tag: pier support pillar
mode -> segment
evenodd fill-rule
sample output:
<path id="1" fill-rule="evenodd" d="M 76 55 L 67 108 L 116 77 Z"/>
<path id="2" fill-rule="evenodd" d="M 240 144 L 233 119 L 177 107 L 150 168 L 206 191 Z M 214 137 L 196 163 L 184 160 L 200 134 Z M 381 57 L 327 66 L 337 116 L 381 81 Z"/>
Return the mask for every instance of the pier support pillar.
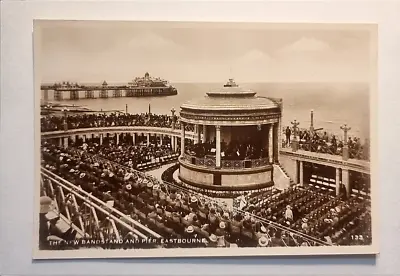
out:
<path id="1" fill-rule="evenodd" d="M 59 147 L 62 147 L 63 145 L 63 138 L 59 138 Z"/>
<path id="2" fill-rule="evenodd" d="M 147 133 L 147 146 L 151 145 L 150 144 L 150 133 Z"/>
<path id="3" fill-rule="evenodd" d="M 134 133 L 132 133 L 132 142 L 134 146 L 136 143 L 136 134 Z"/>
<path id="4" fill-rule="evenodd" d="M 82 135 L 83 144 L 84 143 L 86 142 L 86 135 Z"/>
<path id="5" fill-rule="evenodd" d="M 119 135 L 121 134 L 117 133 L 116 134 L 116 143 L 118 146 L 119 142 Z"/>
<path id="6" fill-rule="evenodd" d="M 100 140 L 100 145 L 104 144 L 103 143 L 103 134 L 99 134 Z"/>
<path id="7" fill-rule="evenodd" d="M 221 166 L 221 128 L 220 126 L 216 126 L 216 168 L 220 168 Z"/>
<path id="8" fill-rule="evenodd" d="M 336 168 L 336 173 L 335 184 L 336 192 L 336 196 L 339 196 L 340 194 L 340 168 Z"/>
<path id="9" fill-rule="evenodd" d="M 164 135 L 162 133 L 160 136 L 160 146 L 164 145 L 163 144 Z"/>

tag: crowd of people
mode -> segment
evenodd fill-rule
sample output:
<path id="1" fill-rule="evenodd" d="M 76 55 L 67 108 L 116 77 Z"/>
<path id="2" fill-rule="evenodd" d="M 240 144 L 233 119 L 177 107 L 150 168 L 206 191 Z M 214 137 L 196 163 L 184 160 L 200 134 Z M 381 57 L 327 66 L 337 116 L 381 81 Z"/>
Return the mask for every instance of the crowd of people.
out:
<path id="1" fill-rule="evenodd" d="M 159 159 L 172 154 L 171 148 L 166 145 L 134 145 L 121 140 L 118 145 L 112 139 L 100 145 L 94 140 L 86 139 L 85 143 L 77 144 L 72 143 L 69 148 L 63 148 L 48 142 L 42 143 L 42 166 L 105 202 L 113 201 L 115 208 L 125 214 L 166 238 L 204 238 L 207 242 L 203 244 L 196 244 L 195 247 L 228 247 L 235 244 L 240 247 L 307 246 L 321 245 L 316 241 L 323 240 L 328 244 L 345 245 L 362 245 L 371 243 L 371 218 L 369 202 L 353 198 L 344 201 L 314 188 L 292 187 L 284 191 L 269 187 L 247 194 L 244 200 L 245 204 L 238 209 L 234 209 L 215 203 L 212 199 L 203 196 L 201 191 L 193 192 L 163 183 L 150 176 L 138 173 L 133 170 L 140 164 Z M 101 114 L 88 114 L 62 117 L 48 116 L 41 119 L 42 131 L 64 130 L 65 117 L 68 129 L 116 126 L 137 126 L 172 127 L 172 121 L 178 129 L 180 120 L 174 121 L 171 116 L 148 114 L 122 114 L 114 113 L 109 115 Z M 325 133 L 323 135 L 302 130 L 299 134 L 301 149 L 340 155 L 344 143 Z M 239 160 L 265 158 L 269 155 L 267 150 L 250 141 L 240 143 L 233 141 L 228 144 L 222 141 L 221 146 L 222 160 Z M 187 154 L 201 158 L 207 155 L 215 155 L 215 141 L 189 145 L 185 149 Z M 349 138 L 350 158 L 364 158 L 357 152 L 364 152 L 365 145 L 361 145 L 359 139 Z M 162 176 L 169 182 L 174 182 L 169 173 Z M 289 145 L 291 133 L 286 138 Z"/>
<path id="2" fill-rule="evenodd" d="M 259 143 L 257 143 L 250 141 L 244 141 L 240 142 L 235 140 L 233 140 L 227 143 L 223 139 L 221 142 L 221 160 L 244 160 L 266 158 L 268 157 L 268 150 L 266 147 L 262 147 Z M 215 156 L 216 152 L 216 142 L 214 138 L 214 140 L 203 143 L 190 144 L 186 146 L 185 151 L 186 154 L 200 158 L 204 158 L 206 156 Z"/>
<path id="3" fill-rule="evenodd" d="M 126 113 L 95 113 L 91 114 L 87 113 L 88 114 L 78 114 L 62 116 L 50 115 L 41 117 L 41 131 L 44 132 L 70 129 L 103 127 L 122 126 L 146 126 L 166 128 L 171 128 L 174 121 L 174 127 L 180 130 L 181 124 L 179 119 L 176 115 L 172 116 L 166 115 L 159 115 L 151 113 L 132 114 Z M 193 131 L 193 125 L 185 125 L 185 129 L 188 131 Z"/>
<path id="4" fill-rule="evenodd" d="M 232 244 L 239 246 L 283 246 L 285 242 L 282 237 L 289 234 L 289 232 L 255 219 L 251 215 L 243 213 L 235 213 L 216 204 L 202 197 L 171 187 L 167 190 L 154 179 L 137 174 L 133 174 L 125 168 L 115 166 L 108 162 L 94 159 L 83 151 L 78 152 L 74 150 L 60 148 L 50 143 L 42 146 L 43 166 L 48 169 L 105 202 L 113 199 L 115 208 L 165 237 L 190 237 L 194 236 L 206 238 L 208 242 L 200 246 L 223 247 Z M 293 246 L 304 243 L 304 237 L 296 236 Z"/>
<path id="5" fill-rule="evenodd" d="M 102 157 L 130 168 L 137 169 L 143 164 L 150 163 L 163 165 L 165 161 L 169 161 L 177 157 L 175 153 L 171 148 L 169 144 L 164 144 L 160 145 L 156 143 L 147 145 L 137 144 L 133 144 L 132 139 L 121 139 L 117 145 L 115 139 L 108 139 L 101 144 L 97 143 L 97 139 L 86 139 L 85 142 L 80 141 L 80 143 L 70 143 L 71 147 L 75 147 L 84 150 L 88 153 Z"/>
<path id="6" fill-rule="evenodd" d="M 306 129 L 302 129 L 298 131 L 298 138 L 300 149 L 308 151 L 324 153 L 326 154 L 341 155 L 343 154 L 344 141 L 340 139 L 340 138 L 333 134 L 329 134 L 326 132 L 315 131 L 311 132 L 312 131 Z M 369 160 L 369 141 L 366 139 L 363 144 L 360 138 L 356 137 L 348 137 L 347 143 L 349 150 L 349 158 L 365 160 Z M 291 128 L 287 127 L 283 129 L 286 140 L 283 142 L 283 146 L 288 147 L 291 145 L 291 141 L 293 141 L 293 132 Z"/>
<path id="7" fill-rule="evenodd" d="M 339 197 L 332 196 L 329 192 L 309 185 L 307 188 L 296 186 L 283 191 L 278 190 L 273 187 L 268 187 L 258 190 L 245 193 L 237 197 L 238 209 L 244 200 L 243 210 L 258 217 L 287 227 L 291 229 L 326 242 L 329 244 L 344 245 L 362 245 L 371 243 L 371 217 L 369 201 L 353 197 L 348 200 L 343 200 Z M 293 236 L 288 244 L 296 243 Z M 172 182 L 175 181 L 170 177 L 167 179 Z M 209 192 L 211 196 L 215 196 L 215 193 Z M 361 239 L 354 239 L 355 236 L 363 238 Z"/>
<path id="8" fill-rule="evenodd" d="M 368 201 L 357 199 L 355 197 L 345 201 L 339 199 L 311 186 L 306 188 L 298 187 L 292 187 L 282 193 L 275 190 L 268 191 L 249 199 L 249 204 L 245 210 L 263 218 L 285 225 L 295 230 L 325 241 L 331 244 L 342 245 L 362 245 L 371 243 L 371 220 L 370 207 Z M 355 235 L 363 236 L 363 239 L 351 239 Z"/>

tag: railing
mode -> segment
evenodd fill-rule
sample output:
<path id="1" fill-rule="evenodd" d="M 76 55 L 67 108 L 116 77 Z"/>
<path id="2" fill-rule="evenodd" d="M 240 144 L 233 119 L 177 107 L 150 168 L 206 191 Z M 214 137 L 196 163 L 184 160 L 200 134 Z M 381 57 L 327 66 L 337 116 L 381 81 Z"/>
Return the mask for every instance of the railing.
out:
<path id="1" fill-rule="evenodd" d="M 263 167 L 269 165 L 269 161 L 268 158 L 259 158 L 261 159 L 238 160 L 221 160 L 221 168 L 225 169 L 238 170 Z M 216 162 L 215 157 L 211 157 L 205 156 L 207 157 L 201 158 L 197 157 L 186 154 L 184 154 L 181 159 L 182 160 L 196 166 L 199 166 L 207 168 L 216 168 Z"/>
<path id="2" fill-rule="evenodd" d="M 60 130 L 41 132 L 42 138 L 57 138 L 69 136 L 74 135 L 79 135 L 99 133 L 145 133 L 160 134 L 178 137 L 182 136 L 181 135 L 181 130 L 177 129 L 159 127 L 145 126 L 113 126 L 109 127 L 103 127 L 83 128 L 79 128 L 64 130 Z M 194 140 L 195 136 L 194 132 L 186 131 L 185 134 L 185 138 L 188 139 Z"/>
<path id="3" fill-rule="evenodd" d="M 115 239 L 119 240 L 128 237 L 136 239 L 161 238 L 159 234 L 155 232 L 124 214 L 108 204 L 102 201 L 48 170 L 42 167 L 41 172 L 41 192 L 52 199 L 54 203 L 54 212 L 68 224 L 72 224 L 73 227 L 81 237 L 92 239 L 97 239 L 103 242 L 108 239 Z"/>
<path id="4" fill-rule="evenodd" d="M 237 169 L 254 168 L 261 167 L 269 165 L 269 163 L 268 158 L 261 158 L 259 159 L 239 160 L 222 160 L 221 162 L 221 166 L 222 168 L 233 169 Z"/>
<path id="5" fill-rule="evenodd" d="M 284 154 L 284 155 L 293 157 L 295 159 L 324 165 L 333 166 L 337 167 L 350 169 L 356 171 L 368 174 L 370 173 L 370 163 L 366 161 L 353 159 L 349 159 L 345 161 L 341 158 L 335 155 L 331 155 L 319 153 L 310 152 L 301 150 L 295 152 L 289 149 L 285 148 L 286 149 L 281 149 L 280 154 Z"/>

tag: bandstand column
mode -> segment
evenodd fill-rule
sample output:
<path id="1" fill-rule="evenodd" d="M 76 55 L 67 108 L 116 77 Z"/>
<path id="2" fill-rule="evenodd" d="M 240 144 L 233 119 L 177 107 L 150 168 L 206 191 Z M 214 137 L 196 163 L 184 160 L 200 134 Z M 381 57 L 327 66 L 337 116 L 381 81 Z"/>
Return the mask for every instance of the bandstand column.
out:
<path id="1" fill-rule="evenodd" d="M 162 133 L 160 136 L 160 146 L 164 145 L 163 144 L 163 139 L 164 137 Z"/>
<path id="2" fill-rule="evenodd" d="M 345 187 L 346 191 L 346 196 L 349 197 L 351 193 L 351 189 L 349 179 L 349 170 L 347 169 L 342 169 L 342 182 Z"/>
<path id="3" fill-rule="evenodd" d="M 175 140 L 174 142 L 175 138 L 172 134 L 170 140 L 171 150 L 174 151 L 175 151 L 175 146 L 174 148 L 175 144 Z"/>
<path id="4" fill-rule="evenodd" d="M 174 151 L 176 152 L 177 151 L 178 141 L 178 137 L 173 136 L 174 140 Z"/>
<path id="5" fill-rule="evenodd" d="M 197 143 L 201 143 L 201 129 L 200 125 L 197 125 Z"/>
<path id="6" fill-rule="evenodd" d="M 151 145 L 150 144 L 150 133 L 147 133 L 147 146 Z"/>
<path id="7" fill-rule="evenodd" d="M 202 141 L 204 143 L 208 142 L 207 141 L 207 126 L 205 125 L 202 126 L 202 134 L 203 132 Z"/>
<path id="8" fill-rule="evenodd" d="M 268 152 L 269 156 L 269 162 L 272 163 L 273 163 L 273 130 L 274 126 L 275 125 L 271 124 L 269 126 L 268 145 L 269 144 Z"/>
<path id="9" fill-rule="evenodd" d="M 68 148 L 68 141 L 69 137 L 64 137 L 64 147 L 65 149 Z"/>
<path id="10" fill-rule="evenodd" d="M 86 135 L 82 135 L 83 143 L 87 142 L 86 141 Z"/>
<path id="11" fill-rule="evenodd" d="M 300 182 L 298 182 L 299 176 L 299 165 L 300 167 L 299 162 L 297 159 L 295 162 L 296 163 L 295 176 L 294 182 L 297 184 Z"/>
<path id="12" fill-rule="evenodd" d="M 59 147 L 62 147 L 63 145 L 63 138 L 59 138 Z"/>
<path id="13" fill-rule="evenodd" d="M 136 134 L 134 133 L 132 133 L 132 142 L 134 146 L 136 144 L 136 140 L 135 142 L 136 138 Z"/>
<path id="14" fill-rule="evenodd" d="M 103 134 L 99 134 L 100 138 L 100 145 L 104 144 L 103 143 Z"/>
<path id="15" fill-rule="evenodd" d="M 121 134 L 117 133 L 116 134 L 116 143 L 118 146 L 119 142 L 119 135 Z"/>
<path id="16" fill-rule="evenodd" d="M 216 167 L 219 168 L 221 167 L 221 128 L 220 126 L 216 126 Z"/>
<path id="17" fill-rule="evenodd" d="M 194 134 L 194 142 L 193 140 L 194 144 L 196 144 L 200 141 L 198 141 L 198 136 L 197 134 L 199 130 L 198 127 L 199 126 L 195 124 L 194 127 L 194 132 L 193 130 Z"/>
<path id="18" fill-rule="evenodd" d="M 339 196 L 340 194 L 340 168 L 336 168 L 336 173 L 335 184 L 336 192 L 336 196 Z"/>
<path id="19" fill-rule="evenodd" d="M 303 165 L 303 161 L 299 161 L 299 182 L 301 186 L 304 186 L 304 176 Z"/>
<path id="20" fill-rule="evenodd" d="M 182 157 L 184 155 L 185 147 L 185 125 L 182 121 L 181 126 L 181 153 Z"/>

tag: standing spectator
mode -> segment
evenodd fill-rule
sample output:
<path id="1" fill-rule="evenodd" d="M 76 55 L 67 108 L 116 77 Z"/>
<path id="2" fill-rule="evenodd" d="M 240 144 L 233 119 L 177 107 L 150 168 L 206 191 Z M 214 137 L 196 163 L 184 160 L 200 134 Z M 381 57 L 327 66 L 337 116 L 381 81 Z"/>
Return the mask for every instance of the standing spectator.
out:
<path id="1" fill-rule="evenodd" d="M 287 127 L 285 132 L 286 136 L 286 144 L 289 145 L 290 145 L 290 143 L 291 131 L 289 127 Z"/>
<path id="2" fill-rule="evenodd" d="M 287 205 L 286 208 L 285 215 L 285 219 L 291 221 L 293 221 L 293 213 L 290 205 Z"/>

